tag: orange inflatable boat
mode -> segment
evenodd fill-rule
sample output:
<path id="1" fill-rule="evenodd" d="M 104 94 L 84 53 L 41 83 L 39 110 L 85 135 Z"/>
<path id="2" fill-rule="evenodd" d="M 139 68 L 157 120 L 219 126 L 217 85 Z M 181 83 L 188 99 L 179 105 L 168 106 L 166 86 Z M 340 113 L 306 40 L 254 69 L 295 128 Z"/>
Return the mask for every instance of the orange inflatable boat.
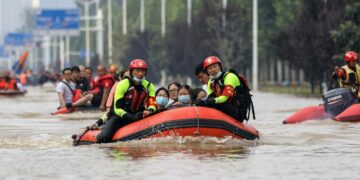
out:
<path id="1" fill-rule="evenodd" d="M 14 90 L 0 90 L 0 96 L 15 96 L 24 95 L 28 92 L 25 90 L 26 91 Z"/>
<path id="2" fill-rule="evenodd" d="M 304 108 L 300 110 L 288 117 L 283 121 L 283 124 L 289 124 L 298 123 L 309 120 L 320 120 L 324 119 L 329 118 L 333 119 L 337 121 L 348 122 L 356 122 L 360 121 L 360 104 L 356 101 L 358 101 L 353 95 L 351 90 L 343 88 L 338 88 L 327 92 L 324 96 L 324 104 L 316 106 L 309 106 Z"/>
<path id="3" fill-rule="evenodd" d="M 255 140 L 259 138 L 259 133 L 254 127 L 248 124 L 244 124 L 221 112 L 215 109 L 204 107 L 197 107 L 194 106 L 190 107 L 184 107 L 168 110 L 151 116 L 144 119 L 125 126 L 119 129 L 115 134 L 113 138 L 113 142 L 147 138 L 153 138 L 171 136 L 205 136 L 218 137 L 220 138 L 228 136 L 239 139 Z M 74 145 L 80 145 L 96 143 L 96 137 L 100 132 L 102 130 L 87 130 L 76 138 L 74 136 Z"/>

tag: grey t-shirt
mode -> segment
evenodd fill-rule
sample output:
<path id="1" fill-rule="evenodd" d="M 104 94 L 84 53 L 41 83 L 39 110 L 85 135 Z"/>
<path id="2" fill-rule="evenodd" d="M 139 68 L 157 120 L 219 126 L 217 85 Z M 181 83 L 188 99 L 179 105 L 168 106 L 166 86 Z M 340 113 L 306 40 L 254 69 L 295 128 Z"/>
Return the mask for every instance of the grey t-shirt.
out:
<path id="1" fill-rule="evenodd" d="M 59 93 L 63 93 L 65 103 L 72 103 L 72 99 L 73 95 L 72 91 L 70 89 L 64 82 L 59 82 L 57 86 L 56 91 Z M 66 82 L 71 88 L 73 90 L 75 90 L 75 85 L 71 80 L 70 82 Z M 63 81 L 65 81 L 64 79 Z"/>

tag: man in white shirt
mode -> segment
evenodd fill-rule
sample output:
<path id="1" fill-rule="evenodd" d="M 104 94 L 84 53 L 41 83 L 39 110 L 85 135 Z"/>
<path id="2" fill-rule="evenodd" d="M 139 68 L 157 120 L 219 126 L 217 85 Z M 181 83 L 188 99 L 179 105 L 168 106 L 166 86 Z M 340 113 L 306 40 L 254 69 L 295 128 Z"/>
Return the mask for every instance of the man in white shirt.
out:
<path id="1" fill-rule="evenodd" d="M 69 68 L 65 68 L 63 71 L 63 80 L 59 83 L 58 84 L 56 90 L 58 94 L 60 106 L 59 108 L 67 107 L 66 106 L 67 103 L 72 103 L 73 93 L 73 92 L 75 89 L 75 84 L 71 81 L 72 75 L 72 70 Z"/>

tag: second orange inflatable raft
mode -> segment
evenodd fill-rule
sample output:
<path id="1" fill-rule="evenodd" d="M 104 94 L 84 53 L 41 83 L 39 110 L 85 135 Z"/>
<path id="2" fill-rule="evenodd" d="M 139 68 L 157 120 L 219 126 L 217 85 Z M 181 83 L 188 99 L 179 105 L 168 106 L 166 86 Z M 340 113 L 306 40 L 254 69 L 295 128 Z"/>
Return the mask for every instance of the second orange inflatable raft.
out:
<path id="1" fill-rule="evenodd" d="M 244 124 L 225 114 L 215 109 L 203 107 L 197 107 L 193 106 L 191 107 L 183 107 L 169 110 L 162 112 L 125 126 L 119 129 L 114 136 L 112 140 L 114 142 L 119 141 L 123 141 L 146 138 L 153 138 L 169 136 L 205 136 L 218 137 L 220 138 L 228 136 L 239 139 L 255 140 L 259 138 L 259 133 L 254 127 L 248 124 Z M 96 137 L 100 132 L 102 130 L 90 130 L 81 136 L 80 140 L 74 143 L 74 145 L 91 144 L 96 142 Z"/>

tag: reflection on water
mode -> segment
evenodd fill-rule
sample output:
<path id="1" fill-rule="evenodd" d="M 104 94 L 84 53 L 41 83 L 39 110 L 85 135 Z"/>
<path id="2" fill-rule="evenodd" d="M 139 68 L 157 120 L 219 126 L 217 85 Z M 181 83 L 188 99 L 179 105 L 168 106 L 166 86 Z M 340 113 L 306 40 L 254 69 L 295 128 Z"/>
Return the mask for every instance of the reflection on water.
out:
<path id="1" fill-rule="evenodd" d="M 281 179 L 285 177 L 289 179 L 360 179 L 359 169 L 360 165 L 360 123 L 341 123 L 328 119 L 319 121 L 310 121 L 299 124 L 289 125 L 282 125 L 283 119 L 302 107 L 321 103 L 321 99 L 299 98 L 287 95 L 254 93 L 254 102 L 256 110 L 257 120 L 248 122 L 260 131 L 260 140 L 252 141 L 229 139 L 231 138 L 191 137 L 182 138 L 173 137 L 139 140 L 109 144 L 97 144 L 85 146 L 73 147 L 71 135 L 78 132 L 83 128 L 94 122 L 101 116 L 101 112 L 91 111 L 82 111 L 60 116 L 53 116 L 49 115 L 59 106 L 56 93 L 49 87 L 45 90 L 40 88 L 30 89 L 28 94 L 22 97 L 12 98 L 6 98 L 0 97 L 0 178 L 19 179 L 164 179 L 240 179 Z"/>
<path id="2" fill-rule="evenodd" d="M 97 111 L 93 110 L 83 111 L 84 110 L 80 110 L 69 114 L 66 114 L 56 115 L 56 118 L 58 118 L 62 120 L 79 120 L 77 121 L 86 120 L 94 120 L 99 119 L 100 116 L 101 118 L 102 112 Z"/>
<path id="3" fill-rule="evenodd" d="M 112 157 L 117 160 L 122 160 L 126 159 L 133 160 L 145 158 L 149 158 L 159 156 L 170 156 L 173 154 L 180 153 L 184 155 L 190 155 L 194 157 L 199 159 L 210 158 L 214 158 L 216 157 L 230 159 L 241 159 L 246 158 L 246 155 L 250 152 L 249 148 L 257 143 L 250 142 L 234 139 L 226 138 L 222 139 L 207 137 L 168 137 L 166 138 L 150 139 L 133 141 L 129 142 L 121 142 L 109 145 L 102 145 L 101 144 L 102 148 L 108 149 L 110 157 Z"/>

